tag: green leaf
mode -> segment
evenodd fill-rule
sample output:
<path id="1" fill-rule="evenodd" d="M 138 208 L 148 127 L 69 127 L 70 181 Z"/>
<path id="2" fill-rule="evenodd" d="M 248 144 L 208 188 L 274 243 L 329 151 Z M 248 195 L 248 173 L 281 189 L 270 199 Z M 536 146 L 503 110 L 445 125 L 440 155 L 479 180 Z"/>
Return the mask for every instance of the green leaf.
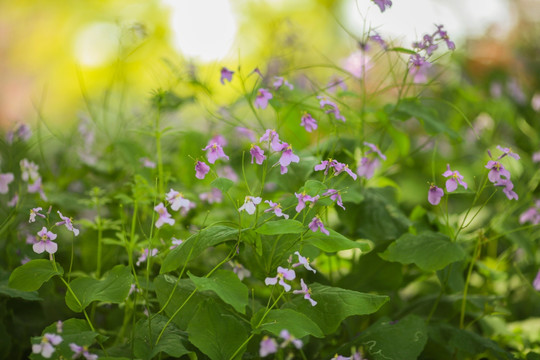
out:
<path id="1" fill-rule="evenodd" d="M 209 278 L 203 277 L 198 277 L 188 272 L 190 278 L 200 291 L 204 291 L 209 290 L 215 292 L 224 302 L 233 306 L 235 310 L 245 315 L 245 308 L 248 304 L 249 298 L 249 291 L 246 285 L 242 283 L 234 272 L 225 270 L 218 270 L 212 274 Z"/>
<path id="2" fill-rule="evenodd" d="M 364 240 L 354 241 L 349 239 L 337 232 L 331 229 L 327 229 L 331 234 L 327 235 L 319 231 L 315 232 L 309 231 L 304 238 L 305 243 L 310 244 L 326 252 L 334 252 L 356 248 L 361 250 L 363 252 L 368 252 L 372 249 L 371 242 Z"/>
<path id="3" fill-rule="evenodd" d="M 456 243 L 451 242 L 449 238 L 443 234 L 431 232 L 425 232 L 418 235 L 409 234 L 405 234 L 390 245 L 385 252 L 380 255 L 385 260 L 397 262 L 404 264 L 414 263 L 423 270 L 428 271 L 436 271 L 444 268 L 449 264 L 463 259 L 467 256 L 461 246 Z"/>
<path id="4" fill-rule="evenodd" d="M 44 283 L 54 276 L 57 275 L 61 276 L 63 273 L 62 267 L 56 262 L 57 269 L 56 271 L 51 260 L 41 259 L 37 260 L 32 260 L 25 264 L 15 269 L 12 273 L 9 279 L 9 287 L 17 290 L 26 291 L 37 291 L 42 285 Z"/>
<path id="5" fill-rule="evenodd" d="M 302 233 L 304 230 L 302 223 L 296 220 L 282 219 L 281 220 L 271 221 L 265 223 L 254 231 L 258 232 L 257 233 L 265 235 L 292 234 Z"/>
<path id="6" fill-rule="evenodd" d="M 427 340 L 427 328 L 423 319 L 415 315 L 409 315 L 395 322 L 391 322 L 388 318 L 382 318 L 363 332 L 361 334 L 358 340 L 353 343 L 357 346 L 363 346 L 370 359 L 377 360 L 393 359 L 408 360 L 413 360 L 417 359 L 425 347 Z"/>
<path id="7" fill-rule="evenodd" d="M 112 303 L 122 303 L 128 295 L 131 285 L 134 281 L 129 267 L 122 265 L 117 265 L 112 270 L 107 273 L 103 279 L 99 280 L 93 278 L 85 277 L 77 278 L 70 283 L 70 286 L 79 301 L 74 298 L 72 293 L 68 291 L 65 297 L 66 304 L 72 310 L 76 312 L 82 312 L 88 305 L 94 301 L 100 301 Z"/>
<path id="8" fill-rule="evenodd" d="M 227 178 L 222 178 L 220 177 L 211 182 L 211 186 L 218 189 L 224 193 L 225 193 L 234 185 L 233 181 Z"/>
<path id="9" fill-rule="evenodd" d="M 229 360 L 248 337 L 248 333 L 241 321 L 230 315 L 220 313 L 214 301 L 208 300 L 201 304 L 189 325 L 187 331 L 189 334 L 189 341 L 199 349 L 212 360 Z M 245 351 L 245 347 L 235 355 L 234 359 L 240 359 Z"/>
<path id="10" fill-rule="evenodd" d="M 165 326 L 168 320 L 165 316 L 159 315 L 154 315 L 149 326 L 148 319 L 140 319 L 135 326 L 135 340 L 133 344 L 133 350 L 135 357 L 146 360 L 150 360 L 162 352 L 173 357 L 179 357 L 193 352 L 186 349 L 187 339 L 187 335 L 179 330 L 174 323 L 169 323 L 157 345 L 155 344 L 160 333 Z"/>
<path id="11" fill-rule="evenodd" d="M 311 196 L 322 195 L 322 193 L 326 191 L 327 187 L 325 184 L 319 181 L 315 180 L 307 180 L 304 186 L 301 190 L 302 190 Z"/>
<path id="12" fill-rule="evenodd" d="M 230 240 L 237 239 L 240 232 L 248 229 L 239 230 L 239 229 L 219 225 L 206 228 L 191 236 L 179 246 L 172 250 L 164 259 L 160 271 L 161 274 L 173 271 L 182 266 L 189 260 L 192 260 L 202 253 L 206 248 L 217 245 L 223 242 Z"/>
<path id="13" fill-rule="evenodd" d="M 318 302 L 316 306 L 312 306 L 310 302 L 300 297 L 293 300 L 293 308 L 297 311 L 305 315 L 316 323 L 325 335 L 333 333 L 345 318 L 355 315 L 364 315 L 371 314 L 379 310 L 381 306 L 389 300 L 389 296 L 375 295 L 369 294 L 333 287 L 326 286 L 316 283 L 307 285 L 312 289 L 312 299 Z"/>
<path id="14" fill-rule="evenodd" d="M 285 329 L 296 338 L 301 338 L 308 335 L 312 335 L 321 338 L 325 336 L 318 325 L 305 315 L 292 309 L 279 309 L 271 310 L 265 318 L 261 326 L 257 327 L 266 309 L 262 309 L 256 313 L 251 320 L 254 333 L 259 333 L 263 331 L 267 331 L 279 337 L 281 331 Z"/>
<path id="15" fill-rule="evenodd" d="M 408 49 L 401 47 L 392 47 L 394 48 L 387 49 L 387 51 L 391 51 L 408 54 L 411 55 L 415 55 L 416 53 L 414 50 Z"/>
<path id="16" fill-rule="evenodd" d="M 0 281 L 0 295 L 4 295 L 13 298 L 20 298 L 24 300 L 33 301 L 38 301 L 43 299 L 39 297 L 37 291 L 23 291 L 12 288 L 8 286 L 8 279 Z"/>

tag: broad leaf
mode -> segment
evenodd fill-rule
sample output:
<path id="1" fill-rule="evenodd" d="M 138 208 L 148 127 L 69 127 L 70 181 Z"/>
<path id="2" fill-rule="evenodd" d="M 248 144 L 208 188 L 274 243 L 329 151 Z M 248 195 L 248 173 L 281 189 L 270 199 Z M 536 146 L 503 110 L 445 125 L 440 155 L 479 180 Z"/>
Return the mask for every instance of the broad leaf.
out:
<path id="1" fill-rule="evenodd" d="M 403 264 L 408 264 L 413 263 L 425 271 L 436 271 L 444 268 L 449 264 L 463 259 L 467 256 L 461 246 L 456 243 L 450 241 L 448 237 L 439 233 L 429 232 L 425 232 L 418 235 L 408 234 L 403 235 L 388 247 L 385 252 L 380 255 L 384 260 L 399 262 Z"/>
<path id="2" fill-rule="evenodd" d="M 219 312 L 219 307 L 211 300 L 207 300 L 199 305 L 198 310 L 189 324 L 187 331 L 189 334 L 189 341 L 199 349 L 212 360 L 229 360 L 248 337 L 248 333 L 241 321 L 230 315 L 224 314 Z M 234 359 L 240 359 L 245 350 L 245 347 L 234 356 Z"/>
<path id="3" fill-rule="evenodd" d="M 184 347 L 187 342 L 187 335 L 181 332 L 174 323 L 169 323 L 158 343 L 156 344 L 157 339 L 160 333 L 165 326 L 168 319 L 161 315 L 156 315 L 151 319 L 150 326 L 147 319 L 142 319 L 138 321 L 135 327 L 134 355 L 138 358 L 148 360 L 153 358 L 162 352 L 173 357 L 179 357 L 183 355 L 192 353 Z"/>
<path id="4" fill-rule="evenodd" d="M 371 314 L 379 310 L 380 307 L 389 300 L 388 296 L 374 295 L 333 287 L 326 286 L 315 283 L 307 285 L 312 289 L 312 299 L 318 302 L 316 306 L 312 306 L 311 303 L 301 297 L 294 299 L 293 308 L 297 311 L 302 313 L 315 322 L 326 335 L 334 332 L 339 326 L 343 320 L 350 316 Z"/>
<path id="5" fill-rule="evenodd" d="M 233 181 L 227 178 L 222 178 L 220 177 L 211 182 L 211 186 L 218 189 L 224 193 L 225 193 L 234 185 Z"/>
<path id="6" fill-rule="evenodd" d="M 200 291 L 210 290 L 216 293 L 224 302 L 233 306 L 235 310 L 245 315 L 245 308 L 248 304 L 249 298 L 249 291 L 246 285 L 242 283 L 234 272 L 225 270 L 218 270 L 212 274 L 209 278 L 203 277 L 198 277 L 188 272 L 190 278 Z"/>
<path id="7" fill-rule="evenodd" d="M 370 242 L 364 240 L 354 241 L 349 239 L 337 232 L 331 229 L 327 229 L 331 234 L 327 235 L 319 231 L 315 232 L 309 231 L 304 238 L 304 241 L 308 244 L 312 245 L 326 252 L 334 252 L 356 248 L 361 250 L 363 252 L 369 252 L 372 248 Z"/>
<path id="8" fill-rule="evenodd" d="M 280 220 L 267 222 L 255 230 L 257 233 L 265 235 L 291 234 L 295 234 L 302 233 L 304 230 L 302 223 L 296 220 L 282 219 Z"/>
<path id="9" fill-rule="evenodd" d="M 240 232 L 245 230 L 240 230 L 233 228 L 219 225 L 206 228 L 191 236 L 179 246 L 172 250 L 165 258 L 161 267 L 160 272 L 161 274 L 173 271 L 182 266 L 188 261 L 200 255 L 206 248 L 217 245 L 223 242 L 237 238 Z"/>
<path id="10" fill-rule="evenodd" d="M 30 301 L 38 301 L 43 299 L 39 297 L 37 291 L 25 291 L 14 289 L 8 286 L 8 279 L 0 281 L 0 295 L 3 295 L 14 298 L 19 298 Z"/>
<path id="11" fill-rule="evenodd" d="M 263 315 L 266 311 L 266 309 L 262 309 L 256 313 L 251 320 L 251 323 L 255 334 L 265 330 L 279 337 L 281 331 L 285 329 L 296 338 L 301 338 L 308 335 L 312 335 L 321 338 L 325 336 L 317 324 L 304 314 L 291 309 L 279 309 L 271 310 L 264 319 L 261 325 L 257 327 L 260 322 Z"/>
<path id="12" fill-rule="evenodd" d="M 76 312 L 82 312 L 92 301 L 100 301 L 114 303 L 120 303 L 124 301 L 128 295 L 129 291 L 134 280 L 129 267 L 122 265 L 117 265 L 100 280 L 92 278 L 86 277 L 77 278 L 70 283 L 70 286 L 76 296 L 76 300 L 72 293 L 68 291 L 65 298 L 66 303 L 70 309 Z"/>
<path id="13" fill-rule="evenodd" d="M 50 260 L 40 259 L 36 260 L 32 260 L 25 264 L 15 269 L 12 273 L 9 279 L 9 285 L 11 288 L 23 291 L 37 291 L 42 285 L 44 283 L 54 276 L 57 275 L 61 276 L 63 273 L 62 267 L 56 262 L 57 271 L 54 267 L 53 264 Z"/>

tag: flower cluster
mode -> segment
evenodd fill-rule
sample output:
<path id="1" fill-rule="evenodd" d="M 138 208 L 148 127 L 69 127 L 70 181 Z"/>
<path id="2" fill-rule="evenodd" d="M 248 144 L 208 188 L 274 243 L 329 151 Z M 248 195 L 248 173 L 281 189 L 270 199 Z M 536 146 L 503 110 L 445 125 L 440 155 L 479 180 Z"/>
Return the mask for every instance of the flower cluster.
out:
<path id="1" fill-rule="evenodd" d="M 379 158 L 386 161 L 386 156 L 382 153 L 376 145 L 364 141 L 364 145 L 370 149 L 365 152 L 363 157 L 361 158 L 360 163 L 357 169 L 356 173 L 360 176 L 362 176 L 368 179 L 372 178 L 376 169 L 380 166 L 380 162 Z M 370 154 L 376 155 L 374 156 Z"/>
<path id="2" fill-rule="evenodd" d="M 503 148 L 499 145 L 496 147 L 503 153 L 495 160 L 489 160 L 485 167 L 490 170 L 488 174 L 488 178 L 490 182 L 492 182 L 494 186 L 503 187 L 503 191 L 509 200 L 513 199 L 518 200 L 518 195 L 513 191 L 514 185 L 510 179 L 511 175 L 509 171 L 498 161 L 507 156 L 513 157 L 516 161 L 520 159 L 519 155 L 513 152 L 511 148 Z"/>
<path id="3" fill-rule="evenodd" d="M 45 358 L 50 358 L 55 350 L 54 346 L 59 345 L 64 339 L 59 335 L 47 333 L 41 338 L 41 342 L 38 344 L 32 344 L 32 352 L 35 354 L 41 354 Z"/>
<path id="4" fill-rule="evenodd" d="M 447 178 L 450 177 L 446 182 L 446 189 L 448 193 L 452 192 L 456 190 L 459 185 L 463 186 L 466 190 L 468 187 L 467 183 L 463 181 L 463 176 L 457 171 L 452 171 L 449 164 L 447 164 L 447 169 L 442 175 Z M 428 193 L 428 201 L 433 205 L 438 205 L 441 199 L 444 195 L 444 191 L 433 183 L 431 183 Z"/>
<path id="5" fill-rule="evenodd" d="M 347 164 L 341 163 L 336 160 L 331 159 L 327 160 L 321 161 L 321 163 L 315 166 L 314 169 L 316 171 L 320 171 L 324 170 L 324 176 L 328 175 L 329 170 L 332 169 L 334 176 L 337 176 L 343 172 L 345 172 L 351 176 L 355 180 L 357 179 L 357 175 L 351 170 Z"/>

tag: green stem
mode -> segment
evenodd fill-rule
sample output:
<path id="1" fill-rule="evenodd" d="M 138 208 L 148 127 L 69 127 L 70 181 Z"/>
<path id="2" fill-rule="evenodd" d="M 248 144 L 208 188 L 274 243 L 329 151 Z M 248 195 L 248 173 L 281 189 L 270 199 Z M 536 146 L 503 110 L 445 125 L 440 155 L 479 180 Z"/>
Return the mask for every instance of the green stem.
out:
<path id="1" fill-rule="evenodd" d="M 483 236 L 479 236 L 473 253 L 473 257 L 470 262 L 465 283 L 461 305 L 460 320 L 460 329 L 464 329 L 464 321 L 466 306 L 466 300 L 468 292 L 468 289 L 473 268 L 476 261 L 480 254 L 480 247 Z"/>
<path id="2" fill-rule="evenodd" d="M 163 194 L 164 189 L 163 186 L 163 167 L 162 158 L 161 139 L 160 122 L 160 107 L 158 104 L 157 110 L 157 114 L 155 124 L 155 134 L 156 144 L 158 175 L 158 195 L 160 198 Z"/>

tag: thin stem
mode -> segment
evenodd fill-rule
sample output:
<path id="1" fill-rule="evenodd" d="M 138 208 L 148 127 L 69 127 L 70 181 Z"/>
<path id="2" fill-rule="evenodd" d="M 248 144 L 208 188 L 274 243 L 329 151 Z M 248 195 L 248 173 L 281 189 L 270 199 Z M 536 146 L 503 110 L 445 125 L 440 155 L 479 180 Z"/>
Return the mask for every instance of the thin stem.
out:
<path id="1" fill-rule="evenodd" d="M 473 268 L 476 261 L 480 254 L 480 247 L 483 236 L 479 236 L 473 253 L 473 257 L 469 265 L 465 284 L 464 289 L 463 296 L 461 304 L 460 321 L 460 329 L 464 329 L 464 321 L 466 306 L 466 300 L 468 292 L 468 289 Z"/>

